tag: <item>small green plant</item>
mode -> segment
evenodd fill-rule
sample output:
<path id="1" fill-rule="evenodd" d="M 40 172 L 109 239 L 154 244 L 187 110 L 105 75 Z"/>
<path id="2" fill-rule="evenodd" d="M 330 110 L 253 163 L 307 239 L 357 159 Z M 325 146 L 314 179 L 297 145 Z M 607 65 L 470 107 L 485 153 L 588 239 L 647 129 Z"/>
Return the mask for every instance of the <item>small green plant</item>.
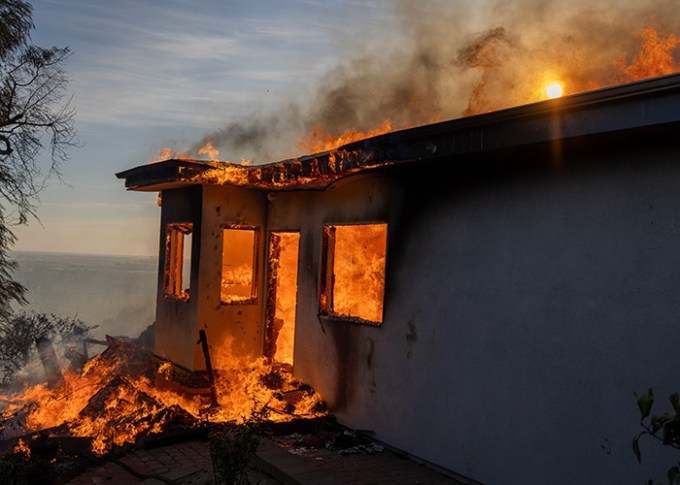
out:
<path id="1" fill-rule="evenodd" d="M 241 425 L 229 424 L 220 431 L 212 433 L 210 437 L 210 450 L 216 484 L 228 484 L 249 485 L 250 481 L 247 474 L 250 461 L 259 444 L 259 433 L 261 424 L 267 413 L 254 411 L 248 419 Z"/>
<path id="2" fill-rule="evenodd" d="M 633 450 L 639 462 L 641 461 L 641 453 L 639 445 L 640 438 L 647 435 L 661 442 L 663 446 L 668 446 L 680 450 L 680 395 L 674 392 L 669 398 L 673 411 L 658 415 L 651 415 L 651 411 L 654 403 L 654 397 L 653 390 L 651 387 L 647 392 L 640 395 L 634 392 L 640 412 L 640 424 L 643 429 L 634 436 L 632 443 Z M 680 485 L 680 460 L 678 463 L 667 471 L 667 477 L 670 485 Z M 651 485 L 654 480 L 648 480 L 647 483 Z"/>

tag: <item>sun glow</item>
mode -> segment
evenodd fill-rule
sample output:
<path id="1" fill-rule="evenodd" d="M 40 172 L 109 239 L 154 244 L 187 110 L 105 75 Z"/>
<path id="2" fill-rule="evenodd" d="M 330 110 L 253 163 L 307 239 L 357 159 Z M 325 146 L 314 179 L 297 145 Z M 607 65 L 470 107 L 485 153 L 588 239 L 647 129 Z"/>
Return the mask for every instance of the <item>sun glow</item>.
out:
<path id="1" fill-rule="evenodd" d="M 560 98 L 563 94 L 563 88 L 561 84 L 557 82 L 549 83 L 545 89 L 545 93 L 548 98 Z"/>

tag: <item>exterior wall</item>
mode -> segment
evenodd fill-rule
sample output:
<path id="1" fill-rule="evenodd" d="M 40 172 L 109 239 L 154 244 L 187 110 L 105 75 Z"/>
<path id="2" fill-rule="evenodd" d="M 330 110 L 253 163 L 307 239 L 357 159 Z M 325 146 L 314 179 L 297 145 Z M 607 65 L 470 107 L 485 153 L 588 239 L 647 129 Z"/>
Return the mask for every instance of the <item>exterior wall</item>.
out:
<path id="1" fill-rule="evenodd" d="M 259 192 L 227 187 L 207 186 L 190 188 L 167 190 L 163 192 L 155 338 L 155 353 L 191 371 L 205 370 L 205 362 L 201 346 L 197 342 L 199 329 L 205 329 L 214 365 L 219 366 L 219 358 L 232 356 L 262 355 L 262 319 L 264 251 L 265 196 Z M 246 304 L 221 304 L 220 299 L 222 240 L 221 228 L 225 225 L 253 225 L 260 228 L 257 251 L 258 255 L 256 280 L 258 284 L 256 301 Z M 186 301 L 165 296 L 164 282 L 165 238 L 167 224 L 193 222 L 190 291 L 190 298 Z"/>
<path id="2" fill-rule="evenodd" d="M 335 322 L 331 319 L 318 317 L 319 309 L 320 268 L 323 224 L 364 222 L 388 222 L 390 228 L 398 223 L 397 216 L 402 197 L 399 187 L 388 179 L 357 176 L 342 181 L 323 192 L 279 193 L 270 204 L 268 223 L 270 231 L 300 230 L 300 249 L 298 275 L 298 297 L 294 362 L 295 373 L 314 386 L 330 404 L 333 412 L 347 413 L 355 392 L 362 392 L 357 386 L 356 373 L 368 373 L 371 369 L 365 369 L 367 346 L 373 345 L 383 329 L 362 325 Z"/>
<path id="3" fill-rule="evenodd" d="M 374 431 L 376 438 L 480 482 L 490 484 L 642 483 L 646 478 L 661 477 L 676 458 L 652 442 L 642 442 L 643 465 L 637 463 L 629 445 L 638 428 L 639 415 L 632 393 L 653 386 L 661 407 L 677 388 L 680 288 L 680 167 L 677 163 L 678 146 L 648 145 L 643 149 L 610 145 L 602 152 L 564 152 L 559 160 L 536 154 L 503 159 L 504 166 L 457 169 L 452 177 L 443 165 L 430 172 L 421 167 L 392 175 L 364 175 L 347 178 L 324 192 L 281 193 L 269 204 L 269 229 L 301 229 L 295 361 L 294 372 L 318 390 L 341 421 L 354 428 Z M 318 318 L 322 228 L 324 223 L 385 221 L 389 223 L 384 324 L 378 328 Z"/>
<path id="4" fill-rule="evenodd" d="M 197 287 L 197 280 L 198 274 L 194 265 L 199 258 L 201 209 L 201 203 L 202 191 L 200 187 L 167 190 L 162 193 L 162 205 L 159 250 L 159 266 L 158 277 L 154 351 L 159 356 L 170 359 L 189 370 L 193 370 L 194 360 L 193 344 L 187 346 L 187 342 L 196 342 L 196 323 L 197 309 L 196 298 L 191 297 L 186 301 L 165 296 L 164 279 L 164 273 L 166 242 L 166 232 L 168 223 L 193 223 L 192 244 L 192 265 L 190 281 L 190 288 L 193 296 Z"/>
<path id="5" fill-rule="evenodd" d="M 217 362 L 212 364 L 219 366 L 220 357 L 262 355 L 263 341 L 263 329 L 264 273 L 266 198 L 261 192 L 230 187 L 203 186 L 203 208 L 201 242 L 201 256 L 199 266 L 199 293 L 197 297 L 198 311 L 196 332 L 200 329 L 205 329 L 212 356 Z M 220 302 L 222 246 L 222 228 L 226 225 L 236 225 L 253 226 L 259 228 L 257 242 L 257 269 L 255 279 L 257 283 L 257 297 L 254 302 L 246 303 L 225 304 Z M 200 345 L 195 345 L 193 368 L 197 370 L 205 370 L 205 364 Z"/>

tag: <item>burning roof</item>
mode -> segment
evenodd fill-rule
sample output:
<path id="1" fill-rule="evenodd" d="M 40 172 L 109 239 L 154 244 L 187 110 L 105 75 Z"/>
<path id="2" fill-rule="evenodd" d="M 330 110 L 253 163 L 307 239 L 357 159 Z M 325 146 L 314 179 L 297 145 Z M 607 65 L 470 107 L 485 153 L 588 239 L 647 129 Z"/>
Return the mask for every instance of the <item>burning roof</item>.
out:
<path id="1" fill-rule="evenodd" d="M 249 166 L 222 162 L 173 159 L 137 167 L 117 174 L 130 190 L 155 191 L 197 184 L 212 184 L 238 186 L 268 191 L 304 189 L 322 189 L 339 179 L 357 172 L 404 163 L 421 162 L 446 158 L 451 162 L 466 156 L 510 148 L 542 144 L 557 140 L 593 136 L 619 131 L 656 127 L 680 121 L 680 74 L 665 76 L 478 115 L 388 133 L 347 144 L 333 150 L 263 165 Z"/>

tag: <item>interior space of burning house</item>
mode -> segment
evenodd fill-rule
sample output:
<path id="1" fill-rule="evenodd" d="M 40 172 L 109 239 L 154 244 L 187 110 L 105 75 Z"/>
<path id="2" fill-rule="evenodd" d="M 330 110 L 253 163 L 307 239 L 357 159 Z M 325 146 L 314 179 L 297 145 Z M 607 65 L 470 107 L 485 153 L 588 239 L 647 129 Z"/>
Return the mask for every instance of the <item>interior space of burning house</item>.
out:
<path id="1" fill-rule="evenodd" d="M 244 416 L 266 403 L 275 419 L 314 415 L 327 407 L 340 422 L 470 483 L 581 483 L 610 484 L 647 479 L 670 457 L 657 449 L 638 464 L 629 446 L 640 417 L 631 393 L 653 386 L 660 393 L 674 391 L 680 358 L 675 349 L 680 279 L 680 164 L 680 75 L 672 75 L 379 135 L 324 152 L 264 165 L 243 166 L 222 162 L 172 158 L 135 167 L 117 174 L 129 190 L 158 192 L 161 206 L 154 348 L 147 353 L 120 341 L 86 364 L 81 376 L 64 374 L 70 398 L 46 401 L 37 394 L 60 391 L 37 386 L 24 399 L 40 404 L 22 412 L 21 431 L 66 425 L 75 436 L 99 436 L 98 451 L 133 439 L 122 432 L 152 434 L 167 419 L 176 425 L 199 419 L 208 399 L 218 400 L 214 418 L 228 420 Z M 115 417 L 97 410 L 114 408 L 112 401 L 150 410 L 143 418 Z M 83 379 L 90 379 L 92 387 L 80 397 Z"/>

